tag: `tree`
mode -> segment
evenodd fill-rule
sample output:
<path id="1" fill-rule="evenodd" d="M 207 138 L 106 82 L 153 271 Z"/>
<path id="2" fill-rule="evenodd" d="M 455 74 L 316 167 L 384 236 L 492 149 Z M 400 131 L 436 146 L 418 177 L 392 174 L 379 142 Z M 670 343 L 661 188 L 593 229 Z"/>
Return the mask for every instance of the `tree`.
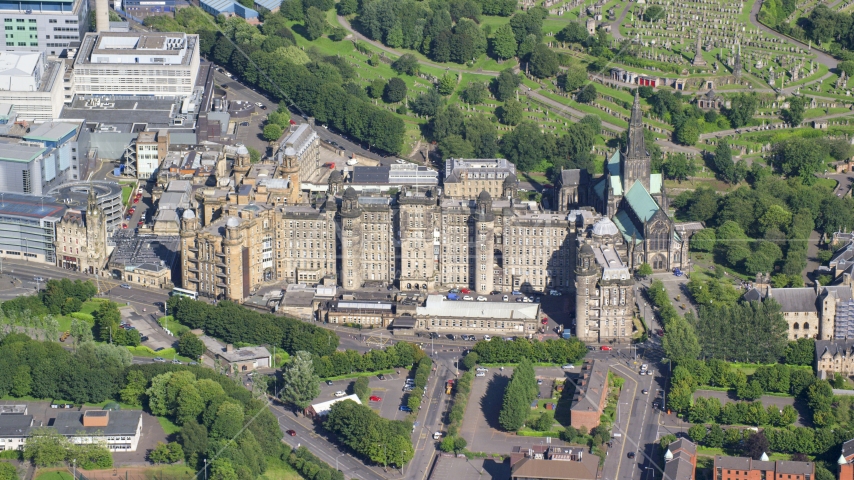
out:
<path id="1" fill-rule="evenodd" d="M 582 43 L 589 38 L 589 34 L 585 26 L 578 22 L 570 22 L 558 33 L 557 37 L 559 40 L 571 43 Z"/>
<path id="2" fill-rule="evenodd" d="M 400 78 L 394 77 L 386 84 L 383 92 L 384 100 L 389 103 L 396 103 L 401 101 L 406 97 L 407 91 L 407 85 Z"/>
<path id="3" fill-rule="evenodd" d="M 442 95 L 445 96 L 451 95 L 454 91 L 457 84 L 456 77 L 452 75 L 444 74 L 439 80 L 437 87 L 438 92 Z"/>
<path id="4" fill-rule="evenodd" d="M 278 140 L 281 136 L 283 132 L 283 128 L 276 124 L 268 124 L 264 127 L 263 134 L 264 138 L 269 142 L 273 142 Z"/>
<path id="5" fill-rule="evenodd" d="M 313 399 L 317 397 L 320 393 L 319 384 L 319 377 L 315 374 L 310 353 L 303 351 L 299 351 L 291 359 L 291 361 L 282 372 L 282 376 L 284 387 L 281 391 L 280 397 L 283 402 L 290 403 L 302 410 L 308 407 Z"/>
<path id="6" fill-rule="evenodd" d="M 317 8 L 312 6 L 307 9 L 305 13 L 304 27 L 306 34 L 306 38 L 311 41 L 318 39 L 323 35 L 327 25 L 325 14 Z"/>
<path id="7" fill-rule="evenodd" d="M 507 59 L 511 58 L 516 54 L 517 44 L 512 28 L 509 24 L 504 24 L 495 31 L 491 40 L 491 48 L 493 55 L 499 59 Z"/>
<path id="8" fill-rule="evenodd" d="M 799 126 L 803 120 L 804 114 L 806 107 L 806 99 L 801 96 L 794 96 L 789 99 L 789 108 L 783 110 L 783 117 L 785 121 L 795 127 Z"/>
<path id="9" fill-rule="evenodd" d="M 811 338 L 800 338 L 795 341 L 790 341 L 786 349 L 785 358 L 785 363 L 788 365 L 811 365 L 813 361 L 815 353 L 815 340 Z"/>
<path id="10" fill-rule="evenodd" d="M 539 78 L 547 78 L 552 77 L 558 73 L 560 66 L 558 56 L 554 51 L 544 44 L 541 43 L 536 46 L 531 54 L 529 62 L 530 70 L 531 74 Z"/>
<path id="11" fill-rule="evenodd" d="M 850 60 L 846 60 L 839 63 L 838 68 L 841 72 L 845 72 L 848 77 L 854 76 L 854 61 Z"/>
<path id="12" fill-rule="evenodd" d="M 58 433 L 55 429 L 47 427 L 39 427 L 33 429 L 30 434 L 24 447 L 24 458 L 31 461 L 38 467 L 44 467 L 58 464 L 64 460 L 71 444 L 69 440 L 64 436 Z"/>
<path id="13" fill-rule="evenodd" d="M 488 97 L 488 89 L 486 84 L 482 82 L 470 82 L 462 91 L 460 95 L 462 100 L 469 104 L 476 105 L 482 103 Z"/>
<path id="14" fill-rule="evenodd" d="M 517 125 L 524 119 L 524 111 L 521 103 L 513 99 L 508 99 L 497 113 L 501 122 L 507 125 Z"/>
<path id="15" fill-rule="evenodd" d="M 664 8 L 658 5 L 652 5 L 647 8 L 643 13 L 643 17 L 644 21 L 649 22 L 655 22 L 663 18 L 664 18 Z"/>
<path id="16" fill-rule="evenodd" d="M 207 451 L 208 443 L 208 436 L 207 429 L 194 420 L 184 422 L 178 435 L 178 442 L 182 445 L 188 464 L 195 464 L 199 456 L 203 454 Z"/>
<path id="17" fill-rule="evenodd" d="M 210 480 L 238 480 L 239 478 L 230 460 L 223 458 L 217 458 L 210 463 Z"/>
<path id="18" fill-rule="evenodd" d="M 748 93 L 746 94 L 739 94 L 731 99 L 731 107 L 724 110 L 724 115 L 729 119 L 730 123 L 733 128 L 739 128 L 745 126 L 751 121 L 753 116 L 756 112 L 759 103 L 758 98 L 754 93 Z"/>
<path id="19" fill-rule="evenodd" d="M 670 179 L 674 179 L 681 182 L 696 174 L 697 167 L 692 157 L 690 160 L 684 153 L 677 153 L 669 156 L 664 164 L 662 169 L 665 176 Z"/>
<path id="20" fill-rule="evenodd" d="M 692 441 L 697 444 L 701 444 L 705 438 L 707 434 L 707 429 L 705 425 L 701 424 L 693 425 L 688 429 L 688 434 Z"/>
<path id="21" fill-rule="evenodd" d="M 674 136 L 677 142 L 683 145 L 693 146 L 699 140 L 700 130 L 698 122 L 692 118 L 682 122 L 674 129 Z"/>
<path id="22" fill-rule="evenodd" d="M 646 277 L 650 275 L 652 275 L 653 271 L 650 265 L 649 264 L 644 262 L 640 266 L 636 272 L 638 276 L 642 277 Z"/>
<path id="23" fill-rule="evenodd" d="M 514 96 L 517 88 L 521 83 L 521 79 L 518 75 L 514 74 L 512 69 L 505 69 L 500 72 L 499 76 L 492 80 L 492 91 L 498 101 L 505 101 Z"/>
<path id="24" fill-rule="evenodd" d="M 391 64 L 392 69 L 399 74 L 403 75 L 416 76 L 420 70 L 420 65 L 417 58 L 411 54 L 404 54 Z"/>
<path id="25" fill-rule="evenodd" d="M 154 449 L 150 450 L 148 454 L 148 459 L 152 462 L 159 465 L 160 464 L 170 463 L 170 454 L 168 446 L 165 443 L 158 441 Z"/>
<path id="26" fill-rule="evenodd" d="M 547 411 L 541 414 L 537 419 L 532 426 L 533 429 L 539 431 L 550 431 L 554 423 L 554 416 L 551 412 Z"/>
<path id="27" fill-rule="evenodd" d="M 543 136 L 537 125 L 532 122 L 526 121 L 521 123 L 512 131 L 503 136 L 501 146 L 501 153 L 520 170 L 525 171 L 529 171 L 537 165 L 543 159 L 545 146 Z"/>
<path id="28" fill-rule="evenodd" d="M 463 367 L 467 370 L 471 370 L 475 368 L 478 362 L 478 356 L 477 352 L 471 351 L 463 357 L 462 363 Z"/>
<path id="29" fill-rule="evenodd" d="M 666 325 L 666 331 L 662 341 L 662 346 L 667 357 L 678 364 L 681 361 L 698 358 L 701 350 L 699 342 L 692 326 L 683 318 L 678 316 Z"/>
<path id="30" fill-rule="evenodd" d="M 247 147 L 250 157 L 250 163 L 257 163 L 260 161 L 261 157 L 261 153 L 256 149 L 252 147 Z"/>
<path id="31" fill-rule="evenodd" d="M 763 432 L 754 432 L 744 439 L 744 447 L 743 454 L 755 460 L 760 460 L 763 454 L 765 454 L 771 450 L 768 440 Z"/>
<path id="32" fill-rule="evenodd" d="M 0 462 L 0 480 L 18 480 L 19 478 L 17 470 L 13 464 L 6 462 Z"/>
<path id="33" fill-rule="evenodd" d="M 194 359 L 200 358 L 206 350 L 204 342 L 191 332 L 187 331 L 179 337 L 178 348 L 178 353 L 183 356 Z"/>
<path id="34" fill-rule="evenodd" d="M 581 103 L 590 103 L 596 100 L 597 96 L 597 92 L 596 87 L 592 84 L 587 84 L 577 95 L 577 101 Z"/>
<path id="35" fill-rule="evenodd" d="M 442 99 L 437 89 L 429 89 L 427 92 L 423 93 L 410 102 L 409 105 L 413 112 L 419 115 L 430 116 L 434 116 L 442 104 Z"/>
<path id="36" fill-rule="evenodd" d="M 557 83 L 560 88 L 567 92 L 571 92 L 576 90 L 582 86 L 588 81 L 587 72 L 582 66 L 575 64 L 569 66 L 567 70 L 558 76 Z"/>
<path id="37" fill-rule="evenodd" d="M 74 338 L 76 345 L 87 342 L 93 341 L 94 337 L 92 331 L 92 326 L 87 321 L 74 318 L 72 318 L 69 332 Z"/>
<path id="38" fill-rule="evenodd" d="M 369 97 L 373 99 L 377 99 L 382 96 L 386 86 L 386 81 L 380 78 L 376 78 L 371 81 L 366 88 L 367 93 Z"/>
<path id="39" fill-rule="evenodd" d="M 715 249 L 716 236 L 715 229 L 711 228 L 705 228 L 694 233 L 690 238 L 690 244 L 691 248 L 697 251 L 711 252 Z"/>
<path id="40" fill-rule="evenodd" d="M 537 389 L 536 380 L 531 362 L 526 358 L 522 358 L 512 375 L 505 392 L 502 408 L 499 414 L 499 423 L 505 431 L 516 431 L 523 425 L 530 410 L 530 403 L 536 397 Z"/>

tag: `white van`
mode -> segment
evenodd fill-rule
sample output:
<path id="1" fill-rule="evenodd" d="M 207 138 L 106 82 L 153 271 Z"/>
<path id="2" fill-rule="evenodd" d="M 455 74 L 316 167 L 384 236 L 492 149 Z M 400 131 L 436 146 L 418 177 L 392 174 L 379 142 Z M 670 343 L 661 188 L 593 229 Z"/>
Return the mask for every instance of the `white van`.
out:
<path id="1" fill-rule="evenodd" d="M 434 432 L 433 437 L 434 440 L 437 440 L 442 438 L 443 434 L 442 432 L 436 431 L 438 432 Z"/>

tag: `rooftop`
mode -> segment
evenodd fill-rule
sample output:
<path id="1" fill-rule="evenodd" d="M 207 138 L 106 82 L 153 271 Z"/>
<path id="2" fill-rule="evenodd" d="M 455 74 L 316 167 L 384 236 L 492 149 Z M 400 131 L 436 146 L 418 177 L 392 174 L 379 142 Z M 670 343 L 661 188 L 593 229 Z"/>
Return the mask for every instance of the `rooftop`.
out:
<path id="1" fill-rule="evenodd" d="M 416 308 L 416 315 L 421 316 L 471 318 L 489 318 L 515 320 L 536 320 L 539 312 L 539 303 L 521 303 L 494 301 L 480 302 L 447 300 L 441 295 L 428 295 L 425 306 Z"/>
<path id="2" fill-rule="evenodd" d="M 66 206 L 56 201 L 53 197 L 28 195 L 7 193 L 0 193 L 0 215 L 5 215 L 15 217 L 27 217 L 37 219 L 50 218 L 58 221 L 64 214 Z"/>
<path id="3" fill-rule="evenodd" d="M 34 126 L 29 133 L 24 136 L 25 139 L 31 141 L 58 142 L 63 139 L 76 132 L 79 126 L 78 124 L 63 122 L 47 122 Z"/>
<path id="4" fill-rule="evenodd" d="M 33 415 L 15 414 L 5 414 L 0 416 L 0 437 L 27 437 L 33 425 Z"/>
<path id="5" fill-rule="evenodd" d="M 40 81 L 41 67 L 44 63 L 43 53 L 31 53 L 0 51 L 0 90 L 23 91 L 34 91 L 38 90 Z"/>
<path id="6" fill-rule="evenodd" d="M 589 411 L 598 412 L 604 395 L 606 395 L 608 366 L 603 360 L 584 360 L 580 374 L 581 376 L 576 383 L 577 388 L 572 402 L 571 411 Z"/>
<path id="7" fill-rule="evenodd" d="M 90 435 L 107 436 L 124 435 L 133 436 L 137 434 L 137 429 L 142 418 L 142 411 L 138 410 L 114 410 L 109 412 L 109 419 L 106 427 L 101 426 L 95 427 L 85 427 L 83 424 L 84 413 L 79 411 L 71 412 L 66 412 L 62 411 L 58 412 L 52 426 L 61 434 L 67 436 L 78 436 L 81 432 Z"/>
<path id="8" fill-rule="evenodd" d="M 204 335 L 200 337 L 203 342 L 209 351 L 223 358 L 230 363 L 270 357 L 270 353 L 264 346 L 244 347 L 227 351 L 227 347 L 213 337 Z"/>
<path id="9" fill-rule="evenodd" d="M 46 148 L 21 144 L 16 142 L 0 141 L 0 161 L 6 161 L 20 163 L 29 163 L 35 160 L 46 151 Z"/>
<path id="10" fill-rule="evenodd" d="M 143 267 L 150 270 L 152 267 L 160 269 L 171 269 L 178 257 L 179 237 L 166 235 L 138 235 L 130 230 L 117 230 L 113 237 L 115 244 L 115 248 L 110 258 L 110 264 L 122 267 L 127 271 L 132 271 L 139 267 Z"/>
<path id="11" fill-rule="evenodd" d="M 311 407 L 317 415 L 324 416 L 329 413 L 331 406 L 337 403 L 342 401 L 351 400 L 358 404 L 362 404 L 357 395 L 353 394 L 323 402 L 311 405 Z"/>

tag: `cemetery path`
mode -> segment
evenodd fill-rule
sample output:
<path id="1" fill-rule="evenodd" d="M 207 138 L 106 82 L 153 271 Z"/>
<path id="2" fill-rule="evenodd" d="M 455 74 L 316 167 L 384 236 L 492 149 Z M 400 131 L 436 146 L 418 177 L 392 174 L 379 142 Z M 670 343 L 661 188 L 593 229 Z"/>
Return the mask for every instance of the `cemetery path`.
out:
<path id="1" fill-rule="evenodd" d="M 768 34 L 785 40 L 805 50 L 810 49 L 808 45 L 781 34 L 759 22 L 757 17 L 762 5 L 762 0 L 754 0 L 754 3 L 751 9 L 749 17 L 750 23 L 757 28 Z M 811 52 L 816 55 L 816 60 L 820 63 L 830 68 L 836 68 L 838 61 L 829 55 L 820 51 L 816 50 Z"/>
<path id="2" fill-rule="evenodd" d="M 757 131 L 761 129 L 758 127 L 749 127 L 741 129 L 731 129 L 708 133 L 700 134 L 699 139 L 703 140 L 712 138 L 716 138 L 733 135 L 739 133 L 746 132 Z M 827 120 L 851 115 L 850 111 L 822 116 L 803 120 L 807 124 L 819 120 Z M 781 125 L 783 122 L 779 122 L 771 125 Z"/>
<path id="3" fill-rule="evenodd" d="M 625 7 L 617 19 L 617 20 L 611 23 L 611 34 L 615 40 L 620 41 L 624 38 L 620 32 L 620 26 L 623 22 L 633 4 L 632 2 L 627 2 Z"/>

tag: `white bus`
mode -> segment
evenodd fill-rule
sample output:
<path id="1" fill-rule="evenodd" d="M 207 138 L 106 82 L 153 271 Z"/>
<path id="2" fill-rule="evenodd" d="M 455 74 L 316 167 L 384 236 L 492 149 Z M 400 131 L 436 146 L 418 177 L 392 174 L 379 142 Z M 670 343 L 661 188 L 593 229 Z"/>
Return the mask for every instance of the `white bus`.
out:
<path id="1" fill-rule="evenodd" d="M 180 296 L 190 298 L 197 301 L 198 294 L 197 292 L 185 289 L 179 288 L 173 288 L 171 295 L 174 296 Z"/>

